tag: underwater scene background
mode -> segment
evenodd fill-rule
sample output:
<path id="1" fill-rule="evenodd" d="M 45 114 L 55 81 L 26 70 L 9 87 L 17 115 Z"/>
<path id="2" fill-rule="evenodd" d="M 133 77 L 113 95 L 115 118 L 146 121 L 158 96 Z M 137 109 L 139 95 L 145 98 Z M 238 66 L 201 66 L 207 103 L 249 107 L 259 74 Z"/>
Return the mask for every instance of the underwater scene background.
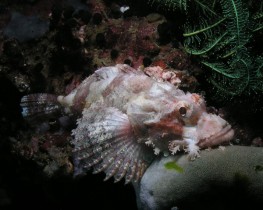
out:
<path id="1" fill-rule="evenodd" d="M 0 190 L 0 209 L 131 209 L 255 209 L 257 205 L 263 205 L 263 129 L 262 125 L 263 113 L 263 1 L 252 0 L 111 0 L 0 0 Z M 68 95 L 86 78 L 102 67 L 114 66 L 118 64 L 124 64 L 143 71 L 160 82 L 166 82 L 185 92 L 195 93 L 205 100 L 207 112 L 222 117 L 232 126 L 235 134 L 229 143 L 214 147 L 209 151 L 202 149 L 200 157 L 190 162 L 182 150 L 167 159 L 161 154 L 154 159 L 139 182 L 125 185 L 125 179 L 115 183 L 113 177 L 104 183 L 105 173 L 93 175 L 92 170 L 80 176 L 74 176 L 75 167 L 71 131 L 76 128 L 76 116 L 58 113 L 47 115 L 40 119 L 24 119 L 24 109 L 20 104 L 23 96 L 38 93 L 48 93 L 56 95 Z M 43 109 L 48 112 L 56 105 L 51 103 Z M 148 70 L 157 66 L 161 68 L 157 71 Z M 185 110 L 181 110 L 181 114 L 185 116 Z M 41 106 L 40 101 L 35 102 Z"/>

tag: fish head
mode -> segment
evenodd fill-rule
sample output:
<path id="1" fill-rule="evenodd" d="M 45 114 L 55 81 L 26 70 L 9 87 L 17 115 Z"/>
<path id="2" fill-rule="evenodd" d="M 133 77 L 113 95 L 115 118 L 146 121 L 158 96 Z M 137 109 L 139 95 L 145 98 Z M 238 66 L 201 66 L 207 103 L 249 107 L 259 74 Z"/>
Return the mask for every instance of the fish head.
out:
<path id="1" fill-rule="evenodd" d="M 181 97 L 182 100 L 179 100 L 176 106 L 181 118 L 184 121 L 182 137 L 186 142 L 189 138 L 197 144 L 201 148 L 206 148 L 216 146 L 221 144 L 225 142 L 229 142 L 234 136 L 234 132 L 230 124 L 224 119 L 218 115 L 207 112 L 207 108 L 203 97 L 197 94 L 193 93 L 194 94 L 188 93 Z"/>
<path id="2" fill-rule="evenodd" d="M 195 157 L 198 156 L 199 149 L 213 147 L 229 141 L 233 138 L 234 132 L 229 123 L 218 115 L 208 113 L 204 98 L 200 95 L 193 93 L 187 93 L 173 98 L 169 104 L 165 109 L 158 120 L 155 121 L 148 124 L 150 131 L 149 133 L 154 137 L 152 139 L 154 147 L 158 147 L 163 152 L 167 147 L 174 155 L 178 150 L 183 149 L 191 155 Z"/>
<path id="3" fill-rule="evenodd" d="M 188 93 L 186 94 L 182 94 L 178 96 L 169 96 L 167 100 L 165 100 L 162 98 L 157 102 L 155 102 L 159 105 L 155 109 L 155 117 L 152 119 L 144 122 L 150 130 L 150 134 L 158 133 L 166 139 L 169 133 L 170 138 L 181 138 L 184 132 L 184 127 L 192 127 L 196 126 L 199 120 L 202 115 L 206 110 L 205 102 L 201 96 L 197 94 L 192 94 Z"/>

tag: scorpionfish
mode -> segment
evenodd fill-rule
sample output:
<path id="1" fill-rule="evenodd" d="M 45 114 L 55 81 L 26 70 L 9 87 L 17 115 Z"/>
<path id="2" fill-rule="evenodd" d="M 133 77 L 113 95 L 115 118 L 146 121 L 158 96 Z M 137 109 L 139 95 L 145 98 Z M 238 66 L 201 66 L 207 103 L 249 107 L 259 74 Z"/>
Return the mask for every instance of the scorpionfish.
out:
<path id="1" fill-rule="evenodd" d="M 191 160 L 199 156 L 199 150 L 216 146 L 229 141 L 233 138 L 234 132 L 229 123 L 217 115 L 208 113 L 203 97 L 195 93 L 184 92 L 167 81 L 158 81 L 142 72 L 124 64 L 108 67 L 103 67 L 87 78 L 67 96 L 56 96 L 49 94 L 33 94 L 24 96 L 21 101 L 24 117 L 29 117 L 40 113 L 49 114 L 63 108 L 66 113 L 70 113 L 78 118 L 76 127 L 72 132 L 72 136 L 74 167 L 75 174 L 82 174 L 91 168 L 97 173 L 104 171 L 106 175 L 105 181 L 113 176 L 116 182 L 124 178 L 126 182 L 139 181 L 155 155 L 161 153 L 165 155 L 174 154 L 181 150 L 188 153 Z"/>

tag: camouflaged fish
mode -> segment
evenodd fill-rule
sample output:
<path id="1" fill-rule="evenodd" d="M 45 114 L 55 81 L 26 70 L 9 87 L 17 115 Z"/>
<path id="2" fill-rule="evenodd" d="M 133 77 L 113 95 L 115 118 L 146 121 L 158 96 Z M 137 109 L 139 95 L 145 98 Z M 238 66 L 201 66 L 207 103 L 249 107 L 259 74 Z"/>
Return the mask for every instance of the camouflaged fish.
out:
<path id="1" fill-rule="evenodd" d="M 49 94 L 34 94 L 22 97 L 21 104 L 25 118 L 41 113 L 49 114 L 57 111 L 60 107 L 64 107 L 65 111 L 79 117 L 76 128 L 72 132 L 74 149 L 73 153 L 75 173 L 83 173 L 93 167 L 94 173 L 105 171 L 106 175 L 105 181 L 113 176 L 117 182 L 125 177 L 126 183 L 139 180 L 152 160 L 153 156 L 161 153 L 165 155 L 174 154 L 180 151 L 188 152 L 191 159 L 199 156 L 199 150 L 215 146 L 231 140 L 234 134 L 230 125 L 223 119 L 216 115 L 207 113 L 204 99 L 199 94 L 184 92 L 168 82 L 156 80 L 148 76 L 142 71 L 134 69 L 127 65 L 120 65 L 100 68 L 92 75 L 86 79 L 75 89 L 69 95 L 56 97 Z"/>

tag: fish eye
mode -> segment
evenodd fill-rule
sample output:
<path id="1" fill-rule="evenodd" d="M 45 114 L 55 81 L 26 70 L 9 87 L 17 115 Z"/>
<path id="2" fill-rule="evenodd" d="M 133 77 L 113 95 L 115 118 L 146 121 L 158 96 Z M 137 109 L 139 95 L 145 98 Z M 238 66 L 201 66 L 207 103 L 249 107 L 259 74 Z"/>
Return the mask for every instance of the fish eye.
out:
<path id="1" fill-rule="evenodd" d="M 189 103 L 186 101 L 185 101 L 181 100 L 183 101 L 179 101 L 176 105 L 175 109 L 178 115 L 179 115 L 184 118 L 188 118 L 191 117 L 193 110 L 193 105 Z"/>
<path id="2" fill-rule="evenodd" d="M 183 106 L 179 108 L 179 113 L 182 114 L 180 115 L 184 117 L 186 115 L 187 111 L 186 107 L 183 107 Z"/>

